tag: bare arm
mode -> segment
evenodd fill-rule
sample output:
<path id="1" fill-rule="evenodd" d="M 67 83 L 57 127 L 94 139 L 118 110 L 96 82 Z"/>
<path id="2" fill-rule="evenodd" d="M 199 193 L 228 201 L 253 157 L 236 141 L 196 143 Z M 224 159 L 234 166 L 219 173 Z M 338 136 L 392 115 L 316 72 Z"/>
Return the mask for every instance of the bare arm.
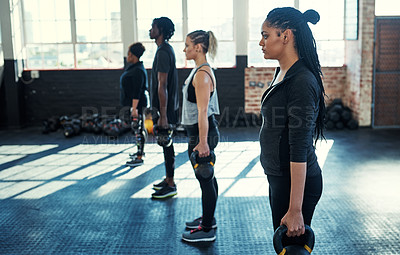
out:
<path id="1" fill-rule="evenodd" d="M 158 126 L 166 128 L 168 125 L 167 113 L 168 93 L 167 89 L 168 73 L 166 73 L 158 72 L 158 94 L 160 106 L 160 117 L 158 122 Z"/>
<path id="2" fill-rule="evenodd" d="M 138 117 L 138 111 L 137 107 L 139 100 L 137 99 L 133 99 L 132 102 L 132 109 L 131 116 L 134 117 Z"/>
<path id="3" fill-rule="evenodd" d="M 204 157 L 209 155 L 209 147 L 207 142 L 208 132 L 208 128 L 209 126 L 207 113 L 210 96 L 212 81 L 210 76 L 203 72 L 198 72 L 195 76 L 193 81 L 193 85 L 195 88 L 196 97 L 198 113 L 199 138 L 199 144 L 193 149 L 199 151 L 199 156 Z"/>
<path id="4" fill-rule="evenodd" d="M 287 236 L 299 236 L 305 233 L 303 214 L 302 216 L 302 208 L 304 193 L 305 184 L 306 176 L 306 162 L 290 162 L 291 182 L 291 187 L 289 207 L 288 211 L 282 219 L 281 224 L 287 225 L 288 229 Z"/>

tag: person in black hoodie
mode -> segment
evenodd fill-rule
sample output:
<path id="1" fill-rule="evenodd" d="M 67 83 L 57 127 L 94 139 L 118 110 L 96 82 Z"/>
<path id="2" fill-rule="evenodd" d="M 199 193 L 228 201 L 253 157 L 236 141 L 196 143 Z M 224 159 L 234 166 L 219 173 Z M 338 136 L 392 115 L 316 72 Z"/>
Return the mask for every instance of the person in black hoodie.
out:
<path id="1" fill-rule="evenodd" d="M 315 152 L 314 142 L 323 137 L 323 122 L 325 111 L 325 105 L 324 101 L 325 93 L 321 78 L 322 74 L 313 35 L 307 23 L 308 22 L 315 24 L 319 21 L 319 14 L 314 10 L 309 10 L 303 13 L 292 7 L 284 7 L 271 10 L 262 25 L 260 45 L 264 54 L 265 59 L 278 59 L 279 65 L 270 86 L 262 96 L 261 111 L 263 122 L 259 136 L 261 148 L 260 160 L 269 183 L 269 200 L 272 212 L 273 226 L 275 230 L 282 224 L 287 226 L 288 230 L 284 242 L 293 243 L 301 242 L 305 232 L 305 224 L 310 225 L 315 208 L 322 194 L 322 176 Z"/>
<path id="2" fill-rule="evenodd" d="M 148 91 L 147 73 L 140 58 L 143 54 L 146 48 L 139 42 L 130 45 L 126 60 L 127 62 L 127 66 L 120 78 L 120 95 L 121 105 L 130 109 L 130 118 L 133 123 L 137 123 L 135 128 L 137 147 L 137 152 L 130 155 L 132 159 L 125 164 L 132 167 L 138 166 L 143 164 L 143 159 L 142 159 L 144 152 L 145 137 L 143 134 L 144 128 L 143 111 L 148 105 Z"/>

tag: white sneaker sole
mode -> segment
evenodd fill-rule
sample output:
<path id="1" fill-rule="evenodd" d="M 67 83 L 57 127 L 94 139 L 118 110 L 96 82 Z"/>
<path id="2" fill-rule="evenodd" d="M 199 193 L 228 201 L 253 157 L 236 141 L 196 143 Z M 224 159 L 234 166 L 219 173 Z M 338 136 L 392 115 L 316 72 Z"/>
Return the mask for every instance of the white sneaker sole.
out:
<path id="1" fill-rule="evenodd" d="M 153 186 L 153 188 L 152 189 L 157 191 L 162 189 L 162 187 Z"/>
<path id="2" fill-rule="evenodd" d="M 171 192 L 163 195 L 152 195 L 152 198 L 162 199 L 163 198 L 171 197 L 177 195 L 177 194 L 176 190 L 175 192 Z"/>
<path id="3" fill-rule="evenodd" d="M 216 240 L 216 236 L 212 236 L 214 237 L 205 238 L 197 239 L 188 239 L 184 237 L 182 237 L 182 240 L 189 242 L 211 242 Z"/>
<path id="4" fill-rule="evenodd" d="M 134 167 L 140 166 L 144 164 L 145 163 L 141 163 L 131 164 L 126 163 L 125 165 L 127 166 Z"/>

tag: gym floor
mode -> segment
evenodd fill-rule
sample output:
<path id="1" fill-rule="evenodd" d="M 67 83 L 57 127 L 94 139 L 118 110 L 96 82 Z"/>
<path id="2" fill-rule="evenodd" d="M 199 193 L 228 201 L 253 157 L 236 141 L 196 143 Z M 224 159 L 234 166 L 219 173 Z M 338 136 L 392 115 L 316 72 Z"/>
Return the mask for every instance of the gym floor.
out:
<path id="1" fill-rule="evenodd" d="M 221 129 L 221 141 L 216 150 L 217 159 L 215 169 L 219 185 L 219 198 L 215 215 L 218 225 L 216 241 L 211 243 L 189 244 L 181 241 L 181 234 L 185 231 L 184 223 L 201 215 L 200 190 L 187 156 L 186 138 L 181 134 L 175 137 L 177 196 L 166 200 L 150 200 L 152 183 L 161 181 L 165 174 L 162 150 L 150 135 L 145 151 L 144 165 L 133 169 L 123 166 L 130 153 L 135 152 L 134 140 L 129 133 L 116 139 L 84 133 L 78 136 L 66 139 L 60 131 L 43 135 L 38 127 L 29 129 L 0 131 L 0 254 L 214 254 L 275 254 L 272 244 L 273 232 L 268 197 L 268 184 L 259 161 L 258 128 Z M 400 254 L 400 129 L 374 129 L 366 128 L 353 131 L 346 130 L 326 132 L 326 141 L 318 144 L 317 152 L 320 163 L 323 167 L 324 191 L 315 213 L 312 226 L 316 236 L 316 241 L 313 254 Z"/>

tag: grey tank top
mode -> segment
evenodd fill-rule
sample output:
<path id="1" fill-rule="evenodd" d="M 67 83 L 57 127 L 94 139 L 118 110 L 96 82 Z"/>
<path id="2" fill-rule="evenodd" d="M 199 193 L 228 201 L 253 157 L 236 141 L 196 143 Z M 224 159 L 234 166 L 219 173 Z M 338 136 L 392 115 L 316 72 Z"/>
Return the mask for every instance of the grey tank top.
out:
<path id="1" fill-rule="evenodd" d="M 192 125 L 198 123 L 198 113 L 197 104 L 193 103 L 188 100 L 188 88 L 194 76 L 198 69 L 207 64 L 203 64 L 198 67 L 193 69 L 186 80 L 183 86 L 182 91 L 183 95 L 182 116 L 182 120 L 181 125 Z M 216 83 L 214 87 L 214 92 L 210 98 L 209 102 L 208 107 L 207 115 L 208 117 L 214 114 L 219 115 L 220 114 L 218 101 L 217 88 Z M 213 73 L 212 69 L 211 70 Z"/>

